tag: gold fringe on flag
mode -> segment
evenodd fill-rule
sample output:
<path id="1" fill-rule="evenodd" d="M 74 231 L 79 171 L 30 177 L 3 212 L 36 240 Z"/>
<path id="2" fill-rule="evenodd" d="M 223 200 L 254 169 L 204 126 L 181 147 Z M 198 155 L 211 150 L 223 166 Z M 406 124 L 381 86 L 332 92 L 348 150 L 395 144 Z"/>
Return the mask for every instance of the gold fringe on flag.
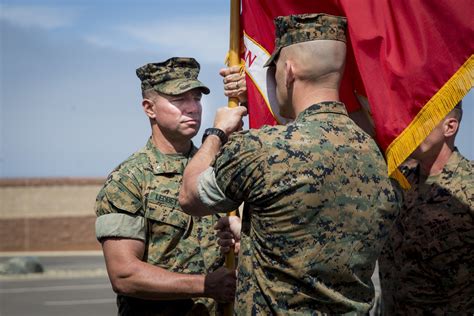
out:
<path id="1" fill-rule="evenodd" d="M 428 135 L 443 119 L 469 91 L 473 87 L 474 81 L 474 55 L 471 55 L 463 65 L 459 69 L 424 106 L 408 126 L 388 147 L 385 153 L 388 165 L 388 174 L 393 178 L 397 180 L 404 189 L 409 189 L 410 185 L 398 168 L 421 143 Z"/>

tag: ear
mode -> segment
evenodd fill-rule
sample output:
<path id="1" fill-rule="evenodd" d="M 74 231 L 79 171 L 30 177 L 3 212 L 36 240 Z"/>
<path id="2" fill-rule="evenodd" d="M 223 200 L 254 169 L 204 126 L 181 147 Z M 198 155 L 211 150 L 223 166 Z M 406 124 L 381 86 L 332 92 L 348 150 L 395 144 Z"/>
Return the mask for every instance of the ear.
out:
<path id="1" fill-rule="evenodd" d="M 149 99 L 146 99 L 146 98 L 142 100 L 142 106 L 145 113 L 149 118 L 154 119 L 156 116 L 154 109 L 154 102 Z"/>
<path id="2" fill-rule="evenodd" d="M 459 122 L 456 118 L 450 117 L 452 118 L 448 118 L 444 121 L 443 128 L 443 133 L 445 137 L 451 137 L 455 135 L 458 130 L 459 126 Z"/>
<path id="3" fill-rule="evenodd" d="M 294 70 L 291 61 L 287 60 L 285 63 L 285 84 L 287 89 L 289 89 L 293 84 L 295 80 Z"/>

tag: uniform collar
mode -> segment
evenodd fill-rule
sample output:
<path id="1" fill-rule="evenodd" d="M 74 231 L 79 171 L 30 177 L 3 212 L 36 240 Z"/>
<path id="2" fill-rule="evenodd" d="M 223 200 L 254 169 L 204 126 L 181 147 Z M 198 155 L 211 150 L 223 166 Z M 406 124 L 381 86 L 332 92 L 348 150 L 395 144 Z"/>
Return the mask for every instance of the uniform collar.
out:
<path id="1" fill-rule="evenodd" d="M 464 158 L 463 157 L 456 148 L 455 148 L 444 167 L 441 173 L 432 176 L 428 176 L 425 182 L 426 184 L 430 184 L 434 183 L 443 184 L 448 180 L 453 181 L 452 175 L 456 173 L 459 166 L 461 162 Z M 421 172 L 420 168 L 417 172 Z"/>
<path id="2" fill-rule="evenodd" d="M 307 120 L 308 118 L 320 113 L 332 113 L 345 115 L 347 116 L 348 114 L 346 109 L 344 103 L 337 101 L 326 101 L 318 103 L 312 105 L 299 114 L 296 120 L 297 121 Z"/>
<path id="3" fill-rule="evenodd" d="M 148 157 L 153 173 L 156 174 L 179 173 L 179 174 L 183 173 L 186 166 L 190 158 L 196 153 L 197 149 L 191 141 L 191 146 L 190 150 L 186 155 L 182 154 L 164 154 L 153 144 L 151 136 L 146 145 L 145 150 L 146 154 Z"/>
<path id="4" fill-rule="evenodd" d="M 449 191 L 456 187 L 461 180 L 461 177 L 456 176 L 463 161 L 466 160 L 459 152 L 456 147 L 441 172 L 436 175 L 429 176 L 423 181 L 421 174 L 421 169 L 418 163 L 416 170 L 419 194 L 428 198 L 433 202 L 442 202 L 450 199 L 454 192 Z"/>

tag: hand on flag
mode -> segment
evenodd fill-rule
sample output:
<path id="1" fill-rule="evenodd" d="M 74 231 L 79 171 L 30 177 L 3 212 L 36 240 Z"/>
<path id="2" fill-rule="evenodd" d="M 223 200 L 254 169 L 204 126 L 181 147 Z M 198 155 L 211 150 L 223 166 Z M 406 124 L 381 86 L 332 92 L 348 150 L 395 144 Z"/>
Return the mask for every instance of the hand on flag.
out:
<path id="1" fill-rule="evenodd" d="M 236 285 L 236 271 L 223 267 L 221 267 L 216 270 L 210 273 L 205 277 L 204 290 L 207 296 L 213 298 L 220 303 L 228 303 L 233 302 L 235 297 Z"/>
<path id="2" fill-rule="evenodd" d="M 231 66 L 233 67 L 224 68 L 220 70 L 219 74 L 223 77 L 224 89 L 224 95 L 227 97 L 234 97 L 238 98 L 240 103 L 244 103 L 247 102 L 247 89 L 245 75 L 240 66 Z"/>
<path id="3" fill-rule="evenodd" d="M 240 106 L 232 108 L 226 107 L 222 107 L 218 109 L 215 118 L 214 123 L 214 127 L 219 129 L 223 131 L 228 137 L 232 133 L 236 131 L 242 130 L 243 122 L 242 118 L 247 115 L 247 108 L 243 106 Z"/>
<path id="4" fill-rule="evenodd" d="M 235 216 L 228 216 L 220 218 L 214 228 L 218 231 L 217 233 L 218 239 L 218 243 L 221 248 L 221 253 L 228 253 L 233 246 L 235 254 L 238 254 L 240 249 L 240 241 L 241 221 L 239 217 Z"/>

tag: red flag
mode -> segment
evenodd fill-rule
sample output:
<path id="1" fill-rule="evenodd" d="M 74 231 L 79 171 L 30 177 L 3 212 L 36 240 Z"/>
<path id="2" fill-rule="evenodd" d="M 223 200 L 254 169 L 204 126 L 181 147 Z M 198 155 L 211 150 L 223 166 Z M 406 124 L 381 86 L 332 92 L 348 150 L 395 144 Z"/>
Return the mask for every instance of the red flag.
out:
<path id="1" fill-rule="evenodd" d="M 471 89 L 474 81 L 474 13 L 471 0 L 421 1 L 401 0 L 397 1 L 357 0 L 297 1 L 243 0 L 242 11 L 247 79 L 249 98 L 249 113 L 250 127 L 257 128 L 264 124 L 274 124 L 278 121 L 277 112 L 271 110 L 274 100 L 271 93 L 272 77 L 262 66 L 274 48 L 274 31 L 273 18 L 280 15 L 323 12 L 347 17 L 349 36 L 346 69 L 341 87 L 341 98 L 350 112 L 360 108 L 355 93 L 368 97 L 375 128 L 377 142 L 385 153 L 388 164 L 388 174 L 398 177 L 397 168 L 424 139 L 437 124 Z"/>
<path id="2" fill-rule="evenodd" d="M 365 6 L 357 6 L 354 1 L 343 0 L 342 4 L 350 22 L 349 28 L 359 71 L 366 87 L 375 125 L 377 142 L 385 152 L 389 174 L 393 174 L 397 168 L 425 138 L 431 131 L 467 93 L 472 87 L 474 80 L 474 13 L 472 0 L 430 1 L 390 1 L 390 5 L 383 1 L 365 0 Z"/>
<path id="3" fill-rule="evenodd" d="M 273 125 L 277 123 L 283 123 L 284 119 L 279 117 L 273 88 L 274 82 L 273 74 L 267 74 L 267 68 L 262 67 L 274 49 L 274 36 L 275 32 L 273 22 L 275 16 L 313 12 L 322 12 L 337 15 L 342 15 L 340 8 L 336 5 L 336 1 L 274 1 L 266 0 L 262 1 L 242 0 L 242 19 L 244 34 L 244 57 L 246 65 L 248 94 L 249 98 L 249 122 L 251 128 L 258 128 L 265 124 Z M 350 111 L 358 109 L 359 105 L 354 94 L 355 90 L 365 95 L 358 72 L 346 70 L 341 86 L 341 97 Z M 348 63 L 347 69 L 350 70 L 355 63 L 352 50 L 348 49 L 347 60 L 353 62 Z"/>

